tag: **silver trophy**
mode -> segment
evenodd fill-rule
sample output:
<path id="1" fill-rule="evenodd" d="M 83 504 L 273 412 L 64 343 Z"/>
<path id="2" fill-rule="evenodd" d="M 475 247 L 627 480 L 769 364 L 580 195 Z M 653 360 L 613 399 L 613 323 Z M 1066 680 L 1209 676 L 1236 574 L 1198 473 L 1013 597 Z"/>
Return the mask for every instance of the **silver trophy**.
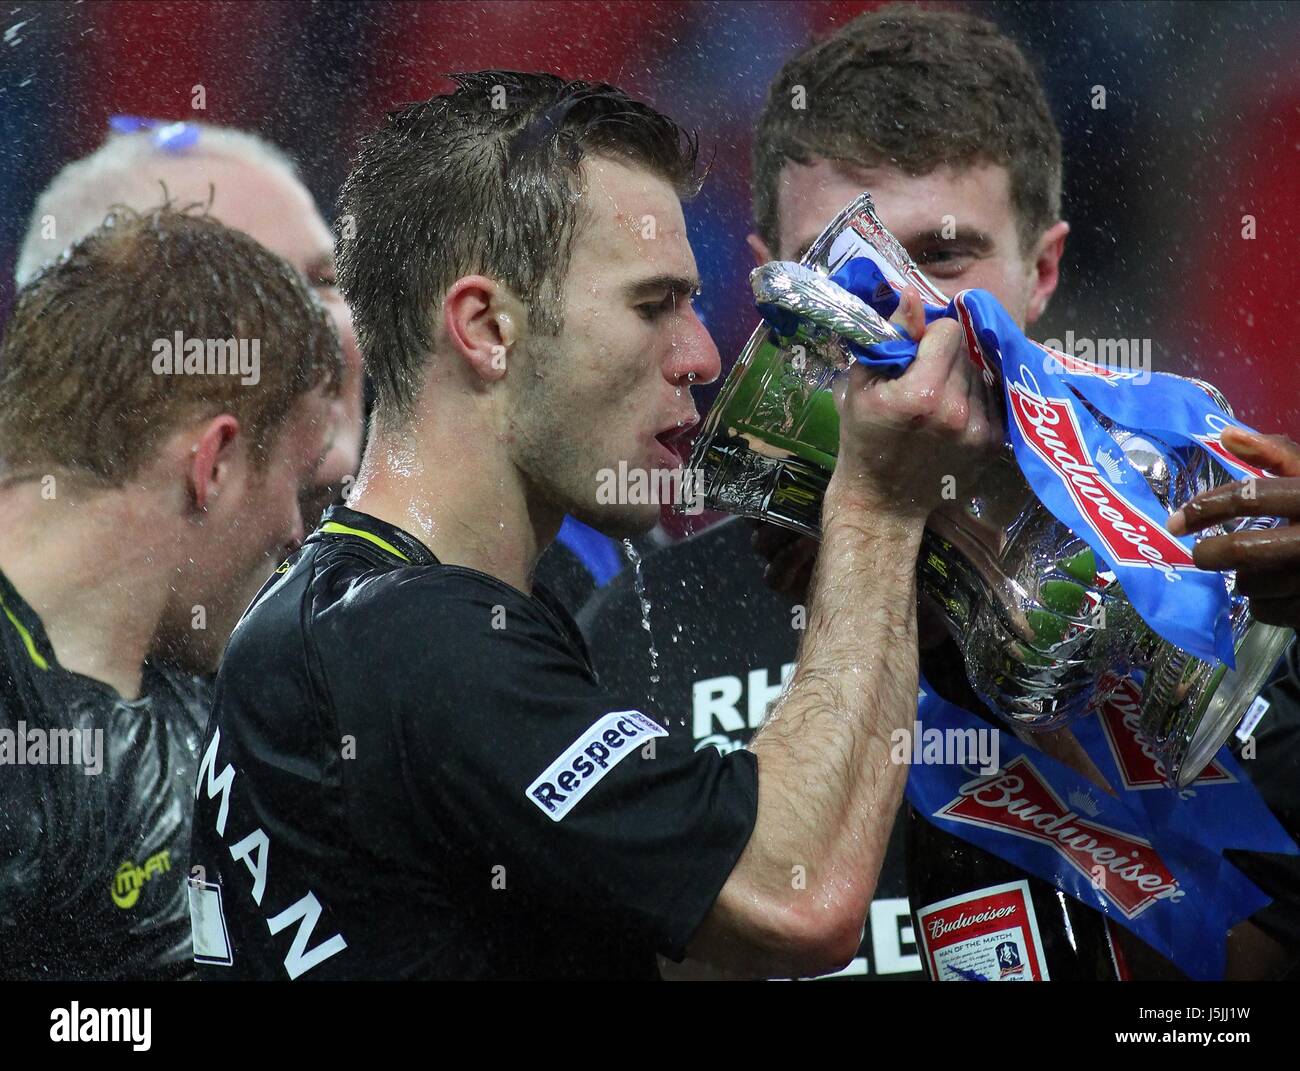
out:
<path id="1" fill-rule="evenodd" d="M 1099 566 L 1088 544 L 1050 514 L 1027 485 L 1009 448 L 986 469 L 969 498 L 947 503 L 929 518 L 918 563 L 920 592 L 940 611 L 962 652 L 969 681 L 984 703 L 1014 727 L 1031 732 L 1058 729 L 1098 708 L 1128 675 L 1142 678 L 1141 730 L 1171 784 L 1181 789 L 1194 781 L 1224 742 L 1260 690 L 1291 635 L 1288 630 L 1253 621 L 1247 600 L 1235 593 L 1235 577 L 1227 577 L 1237 668 L 1193 657 L 1154 633 L 1134 611 L 1114 577 Z M 925 278 L 876 215 L 868 194 L 846 206 L 798 264 L 777 261 L 755 270 L 750 280 L 758 303 L 790 313 L 791 334 L 778 335 L 764 323 L 754 332 L 730 373 L 697 439 L 691 461 L 707 507 L 765 520 L 818 538 L 820 509 L 838 447 L 838 417 L 829 384 L 854 361 L 845 339 L 868 345 L 901 337 L 873 308 L 826 278 L 853 257 L 868 253 L 895 284 L 913 283 L 928 302 L 947 305 L 948 299 Z M 1124 431 L 1101 418 L 1128 459 L 1171 512 L 1203 490 L 1234 479 L 1201 451 L 1178 450 L 1156 438 Z M 1250 518 L 1239 527 L 1278 523 Z M 1228 412 L 1221 394 L 1208 387 Z"/>

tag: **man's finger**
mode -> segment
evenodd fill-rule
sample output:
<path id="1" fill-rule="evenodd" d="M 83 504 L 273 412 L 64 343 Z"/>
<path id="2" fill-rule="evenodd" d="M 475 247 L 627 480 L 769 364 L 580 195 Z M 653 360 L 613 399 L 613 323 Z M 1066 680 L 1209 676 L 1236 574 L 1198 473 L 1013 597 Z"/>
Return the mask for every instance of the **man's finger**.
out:
<path id="1" fill-rule="evenodd" d="M 1198 568 L 1209 571 L 1218 571 L 1234 569 L 1267 570 L 1288 568 L 1295 569 L 1300 557 L 1300 527 L 1288 527 L 1283 528 L 1235 533 L 1207 538 L 1197 543 L 1194 549 L 1194 562 Z"/>
<path id="2" fill-rule="evenodd" d="M 990 448 L 996 449 L 1002 446 L 1005 440 L 1005 428 L 1003 420 L 1004 404 L 1004 393 L 1000 383 L 989 384 L 981 373 L 974 377 L 981 388 L 988 425 L 988 436 L 987 443 Z"/>
<path id="3" fill-rule="evenodd" d="M 1177 536 L 1235 517 L 1276 516 L 1300 521 L 1300 478 L 1251 478 L 1211 489 L 1199 495 L 1170 517 L 1167 523 L 1168 530 Z"/>
<path id="4" fill-rule="evenodd" d="M 950 389 L 955 392 L 959 390 L 964 401 L 966 389 L 966 379 L 954 382 L 954 374 L 966 374 L 967 369 L 958 365 L 959 359 L 964 359 L 965 347 L 960 327 L 954 320 L 940 319 L 927 326 L 925 337 L 918 347 L 917 358 L 903 375 L 882 386 L 882 392 L 889 397 L 917 397 L 935 399 L 945 398 Z M 933 411 L 941 411 L 937 404 Z"/>
<path id="5" fill-rule="evenodd" d="M 991 438 L 990 425 L 994 418 L 994 410 L 990 407 L 987 386 L 978 372 L 973 366 L 968 372 L 967 406 L 968 404 L 969 421 L 966 433 L 966 440 L 973 449 L 983 451 L 987 446 Z"/>
<path id="6" fill-rule="evenodd" d="M 872 369 L 856 360 L 846 374 L 838 374 L 832 382 L 832 393 L 842 421 L 846 419 L 846 406 L 853 406 L 859 404 L 863 396 L 870 393 L 873 400 L 879 400 L 881 390 L 888 389 L 894 381 L 887 380 L 880 371 Z"/>
<path id="7" fill-rule="evenodd" d="M 1281 435 L 1267 435 L 1238 428 L 1234 426 L 1227 426 L 1221 434 L 1220 441 L 1227 450 L 1242 460 L 1268 470 L 1280 476 L 1300 476 L 1300 445 Z"/>
<path id="8" fill-rule="evenodd" d="M 908 283 L 900 293 L 900 302 L 894 313 L 890 318 L 890 322 L 906 331 L 913 340 L 919 342 L 926 330 L 924 303 L 915 287 Z"/>

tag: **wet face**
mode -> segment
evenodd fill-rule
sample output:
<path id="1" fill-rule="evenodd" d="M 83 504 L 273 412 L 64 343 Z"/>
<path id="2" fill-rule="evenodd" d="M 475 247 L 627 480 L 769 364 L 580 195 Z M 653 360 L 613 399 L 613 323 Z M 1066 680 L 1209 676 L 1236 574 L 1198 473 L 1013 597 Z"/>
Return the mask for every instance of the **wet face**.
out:
<path id="1" fill-rule="evenodd" d="M 648 172 L 602 158 L 591 158 L 583 164 L 588 184 L 563 295 L 563 329 L 558 337 L 528 339 L 526 363 L 506 379 L 511 392 L 509 437 L 513 460 L 526 481 L 530 496 L 559 513 L 567 512 L 609 534 L 621 537 L 650 529 L 656 523 L 660 510 L 654 502 L 636 501 L 638 487 L 663 486 L 665 474 L 681 468 L 670 439 L 688 433 L 698 418 L 689 385 L 710 382 L 720 374 L 720 355 L 691 303 L 700 284 L 679 201 L 671 186 Z M 628 478 L 618 480 L 621 462 Z"/>
<path id="2" fill-rule="evenodd" d="M 175 586 L 183 593 L 168 632 L 171 641 L 164 645 L 167 656 L 198 673 L 215 670 L 226 641 L 237 620 L 280 561 L 298 547 L 306 534 L 299 499 L 315 479 L 331 430 L 331 401 L 320 388 L 298 398 L 261 463 L 251 456 L 246 443 L 235 446 L 221 488 L 209 506 L 200 540 L 191 557 L 196 564 Z M 204 628 L 195 628 L 192 619 L 194 606 L 203 606 Z"/>
<path id="3" fill-rule="evenodd" d="M 869 190 L 883 224 L 897 237 L 923 272 L 950 296 L 965 288 L 982 288 L 992 292 L 1022 327 L 1039 316 L 1056 282 L 1054 259 L 1050 267 L 1050 284 L 1046 290 L 1035 250 L 1023 253 L 1010 196 L 1009 173 L 1004 166 L 982 164 L 958 170 L 944 166 L 924 176 L 910 176 L 893 167 L 860 169 L 819 159 L 809 165 L 790 162 L 782 170 L 778 187 L 779 249 L 774 251 L 779 259 L 800 259 L 823 229 L 850 200 Z"/>

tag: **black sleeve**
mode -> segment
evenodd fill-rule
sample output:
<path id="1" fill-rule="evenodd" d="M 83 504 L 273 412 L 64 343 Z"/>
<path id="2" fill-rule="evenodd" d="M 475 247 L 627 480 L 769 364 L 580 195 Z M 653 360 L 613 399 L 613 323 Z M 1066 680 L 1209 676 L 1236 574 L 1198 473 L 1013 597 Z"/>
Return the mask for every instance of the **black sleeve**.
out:
<path id="1" fill-rule="evenodd" d="M 384 702 L 398 743 L 416 818 L 430 830 L 430 858 L 436 858 L 438 838 L 455 837 L 458 847 L 486 861 L 509 861 L 510 880 L 522 880 L 544 901 L 571 917 L 593 912 L 676 960 L 709 910 L 753 832 L 757 803 L 757 760 L 745 750 L 724 757 L 711 748 L 695 753 L 688 732 L 671 733 L 640 712 L 637 701 L 605 693 L 546 607 L 482 573 L 439 566 L 435 571 L 401 570 L 404 595 L 387 600 L 383 664 L 362 665 L 343 654 L 348 669 L 328 682 L 335 704 Z"/>
<path id="2" fill-rule="evenodd" d="M 60 830 L 50 828 L 55 806 L 63 801 L 54 799 L 51 771 L 58 772 L 58 766 L 15 765 L 13 756 L 5 755 L 0 767 L 0 979 L 30 977 L 52 935 L 46 917 L 63 906 L 64 890 L 68 885 L 67 856 L 50 850 L 51 842 L 59 838 Z M 0 748 L 9 747 L 16 740 L 24 720 L 40 723 L 26 713 L 11 672 L 0 646 L 0 732 L 5 733 Z"/>
<path id="3" fill-rule="evenodd" d="M 16 976 L 17 964 L 29 946 L 35 946 L 34 928 L 38 925 L 38 914 L 35 910 L 43 894 L 48 893 L 46 868 L 47 856 L 41 849 L 39 830 L 42 810 L 34 792 L 33 778 L 8 766 L 0 766 L 0 979 Z M 0 728 L 12 728 L 0 704 Z"/>

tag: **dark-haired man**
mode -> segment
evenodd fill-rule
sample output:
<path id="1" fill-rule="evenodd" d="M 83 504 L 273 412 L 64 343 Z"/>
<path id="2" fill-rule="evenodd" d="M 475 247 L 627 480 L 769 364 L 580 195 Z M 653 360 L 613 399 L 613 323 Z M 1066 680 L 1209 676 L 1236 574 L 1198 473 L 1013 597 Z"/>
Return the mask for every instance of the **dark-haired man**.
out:
<path id="1" fill-rule="evenodd" d="M 787 61 L 769 89 L 754 141 L 753 195 L 757 232 L 748 238 L 756 263 L 800 258 L 843 205 L 869 188 L 882 218 L 926 273 L 951 293 L 970 286 L 989 289 L 1022 325 L 1038 319 L 1055 289 L 1068 225 L 1060 219 L 1061 142 L 1034 71 L 1016 45 L 984 20 L 958 13 L 894 7 L 866 14 Z M 818 544 L 778 537 L 779 555 L 769 568 L 780 596 L 763 583 L 763 566 L 750 549 L 751 524 L 730 519 L 650 558 L 642 565 L 646 597 L 653 608 L 650 638 L 640 626 L 641 600 L 624 577 L 579 616 L 599 673 L 612 689 L 645 690 L 651 716 L 686 720 L 696 746 L 731 750 L 746 745 L 789 678 L 803 633 L 804 601 Z M 892 839 L 862 948 L 845 973 L 873 977 L 920 978 L 904 882 L 901 832 Z M 647 639 L 656 640 L 657 666 L 650 669 Z"/>
<path id="2" fill-rule="evenodd" d="M 1017 45 L 988 21 L 965 13 L 893 6 L 865 14 L 789 59 L 770 86 L 754 141 L 753 196 L 757 232 L 748 238 L 756 263 L 801 257 L 835 214 L 864 190 L 870 190 L 880 217 L 926 274 L 950 294 L 975 286 L 991 291 L 1022 327 L 1039 319 L 1056 288 L 1068 224 L 1061 220 L 1061 141 L 1037 76 Z M 610 688 L 646 692 L 647 713 L 660 718 L 686 717 L 697 745 L 729 750 L 744 746 L 781 692 L 797 654 L 817 543 L 762 525 L 754 542 L 767 564 L 767 585 L 750 547 L 752 527 L 747 522 L 730 520 L 646 560 L 641 593 L 622 577 L 579 616 L 599 672 Z M 902 826 L 890 843 L 863 947 L 846 974 L 913 978 L 921 976 L 902 869 Z M 1279 940 L 1300 938 L 1300 916 L 1281 903 L 1262 921 Z M 1284 958 L 1276 942 L 1260 935 L 1248 956 L 1268 970 Z M 641 626 L 643 598 L 653 607 L 649 638 Z M 657 640 L 653 667 L 647 648 Z M 944 636 L 935 622 L 933 640 Z"/>
<path id="3" fill-rule="evenodd" d="M 196 958 L 205 977 L 655 977 L 657 953 L 757 975 L 817 974 L 845 963 L 856 949 L 903 777 L 887 760 L 889 731 L 912 716 L 916 686 L 914 568 L 923 517 L 938 498 L 938 472 L 977 459 L 997 436 L 955 330 L 941 324 L 923 335 L 917 365 L 895 384 L 873 385 L 859 372 L 845 385 L 840 468 L 828 494 L 825 549 L 802 659 L 779 713 L 744 752 L 698 752 L 639 710 L 641 697 L 601 690 L 573 621 L 531 575 L 566 512 L 614 535 L 652 527 L 659 506 L 631 494 L 601 495 L 611 474 L 673 471 L 672 443 L 697 419 L 689 389 L 718 375 L 719 356 L 690 303 L 699 284 L 679 201 L 694 189 L 694 144 L 667 118 L 613 88 L 493 70 L 458 77 L 456 91 L 400 111 L 366 141 L 343 194 L 357 237 L 340 242 L 341 281 L 378 399 L 354 509 L 337 508 L 242 619 L 226 652 L 196 788 L 194 852 L 207 877 L 192 887 Z"/>
<path id="4" fill-rule="evenodd" d="M 246 236 L 208 219 L 160 207 L 141 216 L 123 208 L 23 287 L 0 349 L 0 977 L 52 979 L 176 978 L 193 974 L 186 888 L 190 795 L 211 689 L 194 675 L 211 673 L 241 604 L 239 582 L 258 568 L 265 573 L 304 536 L 298 501 L 327 446 L 342 364 L 337 337 L 323 309 L 295 270 Z"/>

